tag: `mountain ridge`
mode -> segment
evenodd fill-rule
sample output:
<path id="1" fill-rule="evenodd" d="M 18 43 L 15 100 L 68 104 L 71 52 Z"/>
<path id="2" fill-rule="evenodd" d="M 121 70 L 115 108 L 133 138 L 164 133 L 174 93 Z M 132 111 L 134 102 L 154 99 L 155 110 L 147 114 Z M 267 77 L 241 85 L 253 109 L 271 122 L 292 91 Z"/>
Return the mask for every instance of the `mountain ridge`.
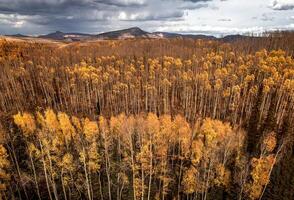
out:
<path id="1" fill-rule="evenodd" d="M 131 28 L 117 30 L 96 34 L 92 34 L 73 32 L 66 33 L 61 31 L 56 31 L 45 35 L 33 36 L 29 36 L 21 34 L 7 35 L 5 36 L 14 37 L 21 38 L 21 37 L 25 38 L 30 37 L 34 38 L 47 39 L 61 41 L 72 41 L 95 40 L 112 40 L 127 39 L 142 38 L 149 39 L 172 38 L 179 38 L 196 39 L 200 39 L 221 40 L 226 42 L 235 41 L 236 39 L 247 38 L 251 36 L 238 35 L 240 34 L 234 35 L 228 35 L 224 37 L 220 38 L 215 38 L 217 37 L 211 35 L 195 34 L 185 34 L 169 32 L 148 32 L 138 27 L 129 27 Z"/>

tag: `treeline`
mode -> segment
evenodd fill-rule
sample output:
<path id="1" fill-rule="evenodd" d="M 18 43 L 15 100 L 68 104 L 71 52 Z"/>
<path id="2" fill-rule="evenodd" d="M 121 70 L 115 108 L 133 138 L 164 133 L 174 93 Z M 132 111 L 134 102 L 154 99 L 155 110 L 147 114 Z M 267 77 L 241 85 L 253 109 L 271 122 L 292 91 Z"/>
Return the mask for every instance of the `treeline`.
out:
<path id="1" fill-rule="evenodd" d="M 276 132 L 269 132 L 261 139 L 260 154 L 254 157 L 246 152 L 246 133 L 238 127 L 233 128 L 230 124 L 208 118 L 201 120 L 197 120 L 195 124 L 191 125 L 182 116 L 178 115 L 173 118 L 169 115 L 163 115 L 159 117 L 152 113 L 128 116 L 121 114 L 108 120 L 101 116 L 94 120 L 70 116 L 62 112 L 55 113 L 52 109 L 47 109 L 43 112 L 37 112 L 33 114 L 26 112 L 12 116 L 13 122 L 10 129 L 6 131 L 2 128 L 1 163 L 1 194 L 3 199 L 128 199 L 209 199 L 213 198 L 232 199 L 261 199 L 268 185 L 273 166 L 281 156 L 287 145 L 291 143 L 289 134 L 283 139 L 281 143 L 277 143 Z"/>

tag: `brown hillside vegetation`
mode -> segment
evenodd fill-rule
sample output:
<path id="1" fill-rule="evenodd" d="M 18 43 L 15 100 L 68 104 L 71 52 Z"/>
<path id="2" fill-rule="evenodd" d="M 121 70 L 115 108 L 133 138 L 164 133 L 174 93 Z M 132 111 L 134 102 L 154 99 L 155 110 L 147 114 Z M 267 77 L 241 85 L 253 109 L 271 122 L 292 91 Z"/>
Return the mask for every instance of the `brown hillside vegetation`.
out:
<path id="1" fill-rule="evenodd" d="M 220 40 L 165 39 L 141 39 L 77 42 L 69 43 L 19 39 L 15 41 L 8 38 L 0 39 L 0 199 L 99 199 L 116 200 L 131 199 L 135 200 L 170 199 L 204 200 L 213 199 L 281 199 L 293 199 L 294 129 L 294 33 L 288 33 L 272 33 L 267 37 L 238 39 L 227 43 Z"/>

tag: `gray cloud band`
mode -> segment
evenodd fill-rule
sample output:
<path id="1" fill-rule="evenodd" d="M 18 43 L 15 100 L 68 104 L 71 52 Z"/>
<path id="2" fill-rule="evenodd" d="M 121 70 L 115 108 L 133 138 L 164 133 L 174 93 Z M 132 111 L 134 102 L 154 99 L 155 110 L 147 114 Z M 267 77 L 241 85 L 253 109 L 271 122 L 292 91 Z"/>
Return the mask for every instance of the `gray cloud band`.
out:
<path id="1" fill-rule="evenodd" d="M 184 10 L 191 9 L 197 9 L 208 6 L 199 3 L 207 0 L 200 1 L 198 0 L 147 0 L 67 0 L 0 0 L 0 24 L 6 24 L 6 28 L 15 28 L 14 24 L 19 23 L 19 25 L 25 23 L 34 26 L 34 25 L 41 26 L 50 30 L 62 28 L 69 31 L 76 31 L 82 28 L 86 29 L 82 31 L 88 32 L 90 27 L 97 27 L 98 22 L 100 26 L 99 31 L 104 31 L 105 27 L 113 21 L 131 21 L 135 22 L 150 21 L 168 21 L 172 20 L 176 21 L 181 20 L 184 14 Z M 38 27 L 39 30 L 43 27 Z"/>

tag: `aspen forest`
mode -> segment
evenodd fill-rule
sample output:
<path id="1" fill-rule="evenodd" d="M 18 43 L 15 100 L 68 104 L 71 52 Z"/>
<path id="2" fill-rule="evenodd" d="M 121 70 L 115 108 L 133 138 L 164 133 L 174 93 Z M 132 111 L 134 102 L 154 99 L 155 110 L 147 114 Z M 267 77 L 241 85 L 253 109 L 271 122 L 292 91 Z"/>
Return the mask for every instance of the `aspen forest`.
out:
<path id="1" fill-rule="evenodd" d="M 41 42 L 37 41 L 0 39 L 0 200 L 76 200 L 196 200 L 294 200 L 294 32 L 273 32 L 261 37 L 248 37 L 227 42 L 222 40 L 176 38 L 152 39 L 136 39 L 64 42 Z"/>

